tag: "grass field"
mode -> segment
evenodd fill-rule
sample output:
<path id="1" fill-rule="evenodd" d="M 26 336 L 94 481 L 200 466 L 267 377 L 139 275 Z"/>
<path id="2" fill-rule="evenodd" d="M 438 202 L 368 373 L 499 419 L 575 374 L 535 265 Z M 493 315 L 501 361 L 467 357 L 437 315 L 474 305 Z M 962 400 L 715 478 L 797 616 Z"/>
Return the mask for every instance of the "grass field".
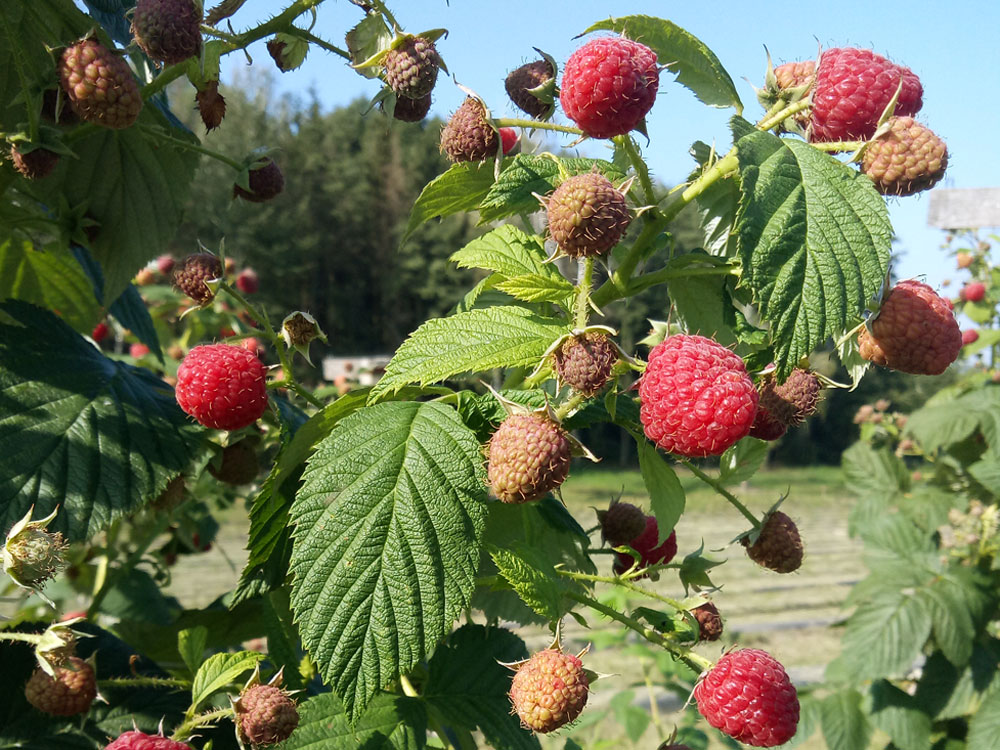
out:
<path id="1" fill-rule="evenodd" d="M 687 495 L 686 511 L 677 528 L 679 558 L 701 546 L 728 563 L 714 570 L 713 580 L 721 589 L 712 596 L 727 622 L 723 640 L 699 647 L 699 651 L 713 660 L 730 644 L 767 649 L 786 666 L 795 684 L 804 686 L 821 680 L 824 666 L 839 653 L 839 631 L 835 624 L 844 616 L 840 607 L 851 585 L 864 575 L 859 543 L 847 536 L 847 515 L 852 501 L 837 467 L 814 467 L 806 469 L 775 469 L 761 472 L 733 491 L 758 516 L 784 494 L 789 494 L 783 508 L 798 524 L 806 546 L 805 562 L 799 572 L 782 576 L 760 568 L 748 560 L 740 547 L 729 542 L 748 527 L 747 521 L 722 498 L 692 475 L 681 476 Z M 545 750 L 562 748 L 569 736 L 587 750 L 607 748 L 656 748 L 680 715 L 681 700 L 664 688 L 648 651 L 635 640 L 622 641 L 619 628 L 592 612 L 587 616 L 590 631 L 568 618 L 564 625 L 564 645 L 575 650 L 593 643 L 586 661 L 589 668 L 611 676 L 599 681 L 577 729 L 542 740 Z M 245 556 L 246 523 L 231 513 L 210 553 L 184 559 L 176 566 L 170 593 L 178 596 L 187 607 L 204 605 L 234 585 Z M 595 525 L 594 507 L 606 507 L 613 495 L 648 508 L 648 498 L 639 472 L 593 469 L 575 472 L 563 487 L 563 496 L 571 512 L 586 529 Z M 518 631 L 532 651 L 548 646 L 550 636 L 544 628 L 523 628 Z M 623 701 L 635 703 L 628 712 L 632 737 L 647 726 L 634 743 L 609 709 Z M 647 584 L 663 595 L 680 598 L 684 593 L 675 576 L 668 573 L 658 582 Z M 800 748 L 817 750 L 825 747 L 818 733 Z M 611 555 L 599 555 L 600 572 L 610 573 Z M 659 728 L 650 719 L 650 700 L 656 704 L 655 713 Z M 726 747 L 713 738 L 711 748 Z M 641 684 L 645 669 L 650 685 Z"/>

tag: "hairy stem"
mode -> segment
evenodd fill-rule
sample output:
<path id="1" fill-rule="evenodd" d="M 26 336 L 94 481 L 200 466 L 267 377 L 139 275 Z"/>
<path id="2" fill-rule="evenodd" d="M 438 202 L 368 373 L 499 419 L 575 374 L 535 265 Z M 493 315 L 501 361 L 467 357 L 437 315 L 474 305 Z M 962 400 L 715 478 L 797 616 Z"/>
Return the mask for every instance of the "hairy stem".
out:
<path id="1" fill-rule="evenodd" d="M 306 30 L 295 27 L 291 27 L 287 33 L 297 36 L 327 51 L 338 55 L 351 62 L 350 53 L 328 42 Z"/>
<path id="2" fill-rule="evenodd" d="M 232 708 L 222 708 L 214 711 L 196 715 L 192 717 L 180 725 L 171 736 L 171 740 L 178 742 L 183 742 L 189 739 L 193 732 L 197 729 L 208 726 L 222 719 L 234 717 L 234 712 Z"/>
<path id="3" fill-rule="evenodd" d="M 687 468 L 697 477 L 702 481 L 710 486 L 727 500 L 746 518 L 751 522 L 754 528 L 760 528 L 760 522 L 746 506 L 744 505 L 717 480 L 704 472 L 688 460 L 682 459 L 678 461 Z"/>
<path id="4" fill-rule="evenodd" d="M 191 682 L 183 680 L 171 678 L 149 677 L 128 677 L 126 678 L 108 678 L 97 681 L 98 688 L 127 687 L 141 688 L 144 687 L 174 687 L 181 690 L 186 690 L 191 688 Z"/>
<path id="5" fill-rule="evenodd" d="M 534 120 L 529 120 L 513 118 L 502 118 L 494 120 L 497 127 L 514 127 L 529 128 L 562 132 L 577 135 L 583 135 L 582 131 L 575 127 L 559 125 L 554 123 Z"/>
<path id="6" fill-rule="evenodd" d="M 238 171 L 242 170 L 243 164 L 223 154 L 195 143 L 174 137 L 165 132 L 159 128 L 142 125 L 138 125 L 140 130 L 151 135 L 159 141 L 169 143 L 177 147 L 207 156 L 223 163 Z"/>
<path id="7" fill-rule="evenodd" d="M 788 106 L 763 119 L 756 125 L 757 129 L 764 131 L 768 131 L 778 125 L 786 119 L 811 106 L 811 98 L 807 97 L 791 104 Z"/>
<path id="8" fill-rule="evenodd" d="M 577 294 L 575 302 L 575 328 L 582 329 L 586 327 L 589 313 L 589 305 L 592 286 L 594 261 L 593 257 L 585 257 L 578 266 L 578 273 Z"/>
<path id="9" fill-rule="evenodd" d="M 615 142 L 621 145 L 635 170 L 644 193 L 646 204 L 652 206 L 656 204 L 654 188 L 650 178 L 648 167 L 639 154 L 634 141 L 629 134 L 614 137 Z M 656 211 L 647 211 L 644 216 L 647 222 L 655 219 Z"/>
<path id="10" fill-rule="evenodd" d="M 656 593 L 631 582 L 618 577 L 611 577 L 588 574 L 578 573 L 561 569 L 557 569 L 558 574 L 574 580 L 582 580 L 594 582 L 603 582 L 623 587 L 630 591 L 666 604 L 679 612 L 686 611 L 686 607 L 676 600 Z"/>

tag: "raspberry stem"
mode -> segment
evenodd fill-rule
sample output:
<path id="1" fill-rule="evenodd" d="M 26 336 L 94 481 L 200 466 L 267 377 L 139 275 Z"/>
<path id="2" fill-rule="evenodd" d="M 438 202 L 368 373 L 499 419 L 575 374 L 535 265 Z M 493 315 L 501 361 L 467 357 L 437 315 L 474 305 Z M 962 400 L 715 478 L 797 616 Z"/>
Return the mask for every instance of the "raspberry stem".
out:
<path id="1" fill-rule="evenodd" d="M 578 266 L 577 296 L 575 302 L 575 326 L 578 330 L 585 328 L 588 320 L 590 297 L 592 287 L 594 258 L 586 257 Z"/>
<path id="2" fill-rule="evenodd" d="M 654 190 L 646 164 L 639 154 L 634 141 L 629 134 L 617 136 L 612 140 L 621 145 L 633 166 L 643 189 L 645 200 L 648 205 L 653 206 L 657 203 Z M 644 213 L 647 221 L 653 220 L 658 213 L 655 209 Z"/>
<path id="3" fill-rule="evenodd" d="M 620 586 L 634 592 L 669 605 L 677 611 L 682 612 L 688 610 L 681 603 L 674 599 L 659 594 L 619 577 L 611 577 L 579 573 L 556 568 L 557 573 L 574 580 L 582 580 L 596 582 L 602 582 Z"/>
<path id="4" fill-rule="evenodd" d="M 221 153 L 194 143 L 171 136 L 162 131 L 161 129 L 140 124 L 137 127 L 142 131 L 152 136 L 161 142 L 166 142 L 178 147 L 184 149 L 204 155 L 217 160 L 229 166 L 238 172 L 243 169 L 243 165 L 235 160 Z"/>
<path id="5" fill-rule="evenodd" d="M 763 119 L 756 125 L 757 129 L 765 131 L 772 129 L 781 123 L 786 119 L 810 107 L 812 103 L 811 98 L 807 97 L 791 104 L 783 109 Z"/>
<path id="6" fill-rule="evenodd" d="M 827 152 L 841 152 L 856 151 L 865 145 L 866 141 L 831 141 L 829 142 L 813 142 L 809 144 L 819 150 Z"/>
<path id="7" fill-rule="evenodd" d="M 196 715 L 184 722 L 175 730 L 170 739 L 177 742 L 183 742 L 187 741 L 195 730 L 201 728 L 209 726 L 219 720 L 234 717 L 234 712 L 232 708 L 223 708 L 214 711 Z"/>
<path id="8" fill-rule="evenodd" d="M 99 688 L 110 687 L 132 687 L 136 688 L 145 687 L 174 687 L 183 690 L 187 690 L 191 688 L 191 682 L 173 678 L 145 677 L 129 677 L 127 678 L 109 678 L 96 681 Z"/>
<path id="9" fill-rule="evenodd" d="M 559 125 L 553 123 L 541 121 L 512 118 L 503 118 L 495 120 L 496 128 L 505 127 L 515 127 L 548 130 L 567 133 L 581 136 L 584 135 L 582 131 L 575 127 Z"/>
<path id="10" fill-rule="evenodd" d="M 744 505 L 717 480 L 707 474 L 688 460 L 684 459 L 678 459 L 679 462 L 686 467 L 697 477 L 702 481 L 710 486 L 726 499 L 750 521 L 755 529 L 760 527 L 761 524 L 747 507 Z"/>
<path id="11" fill-rule="evenodd" d="M 327 51 L 338 55 L 350 61 L 351 57 L 348 52 L 328 42 L 306 30 L 293 26 L 288 29 L 287 33 L 301 38 Z"/>

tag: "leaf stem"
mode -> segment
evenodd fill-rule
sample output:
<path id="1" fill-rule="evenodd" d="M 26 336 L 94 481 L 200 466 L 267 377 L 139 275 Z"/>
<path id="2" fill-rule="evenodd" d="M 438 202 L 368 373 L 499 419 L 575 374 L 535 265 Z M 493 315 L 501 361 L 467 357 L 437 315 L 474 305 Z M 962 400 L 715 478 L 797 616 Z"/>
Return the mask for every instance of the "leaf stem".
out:
<path id="1" fill-rule="evenodd" d="M 124 575 L 132 570 L 141 560 L 154 540 L 167 529 L 172 520 L 170 514 L 159 514 L 155 524 L 151 527 L 146 536 L 141 539 L 137 547 L 124 563 L 107 576 L 101 586 L 95 594 L 87 611 L 86 617 L 89 621 L 95 617 L 104 599 Z"/>
<path id="2" fill-rule="evenodd" d="M 756 126 L 759 130 L 766 131 L 770 130 L 788 118 L 810 107 L 812 102 L 810 97 L 806 97 L 788 106 L 769 116 L 765 116 Z"/>
<path id="3" fill-rule="evenodd" d="M 569 126 L 558 125 L 554 123 L 534 120 L 529 120 L 514 118 L 502 118 L 494 120 L 497 127 L 515 127 L 539 129 L 566 133 L 580 136 L 584 135 L 582 131 L 577 128 Z"/>
<path id="4" fill-rule="evenodd" d="M 686 611 L 686 607 L 676 600 L 659 594 L 619 577 L 611 577 L 579 573 L 558 568 L 555 570 L 559 575 L 576 580 L 607 583 L 623 587 L 631 591 L 666 604 L 680 612 Z"/>
<path id="5" fill-rule="evenodd" d="M 306 30 L 293 26 L 288 29 L 287 33 L 301 38 L 327 51 L 338 55 L 350 62 L 351 58 L 350 54 L 346 51 L 328 42 Z"/>
<path id="6" fill-rule="evenodd" d="M 713 488 L 736 508 L 746 518 L 750 521 L 755 529 L 760 527 L 760 522 L 746 506 L 744 505 L 717 480 L 704 472 L 690 461 L 685 459 L 678 459 L 680 463 L 690 470 L 699 479 Z"/>
<path id="7" fill-rule="evenodd" d="M 404 695 L 415 698 L 419 698 L 420 695 L 406 675 L 400 675 L 399 680 L 401 688 L 403 689 Z"/>
<path id="8" fill-rule="evenodd" d="M 819 150 L 827 152 L 843 152 L 856 151 L 865 145 L 866 141 L 832 141 L 830 142 L 811 142 L 809 145 Z"/>
<path id="9" fill-rule="evenodd" d="M 581 604 L 589 607 L 623 624 L 647 640 L 663 648 L 692 668 L 695 672 L 700 673 L 711 668 L 713 664 L 707 659 L 687 649 L 679 647 L 664 635 L 651 628 L 647 627 L 637 620 L 606 605 L 590 597 L 575 591 L 568 591 L 565 595 Z"/>
<path id="10" fill-rule="evenodd" d="M 128 677 L 126 678 L 109 678 L 96 681 L 99 688 L 125 687 L 126 688 L 133 687 L 137 688 L 146 687 L 174 687 L 185 691 L 191 687 L 192 682 L 173 678 L 149 677 Z"/>
<path id="11" fill-rule="evenodd" d="M 172 136 L 164 132 L 159 128 L 139 124 L 138 128 L 142 131 L 151 135 L 160 141 L 169 143 L 180 148 L 201 154 L 217 160 L 229 166 L 237 172 L 243 170 L 243 164 L 221 153 L 197 144 L 186 141 Z"/>

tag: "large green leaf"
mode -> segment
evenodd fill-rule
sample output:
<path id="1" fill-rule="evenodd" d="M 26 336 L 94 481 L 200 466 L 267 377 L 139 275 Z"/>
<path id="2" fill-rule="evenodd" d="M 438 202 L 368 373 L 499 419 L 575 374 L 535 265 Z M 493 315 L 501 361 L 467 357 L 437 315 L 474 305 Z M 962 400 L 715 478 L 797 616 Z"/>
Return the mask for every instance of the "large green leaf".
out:
<path id="1" fill-rule="evenodd" d="M 327 681 L 341 697 L 352 720 L 358 718 L 377 691 L 427 657 L 468 602 L 474 588 L 487 510 L 484 473 L 480 444 L 453 409 L 438 403 L 388 402 L 363 409 L 347 417 L 315 448 L 290 515 L 296 527 L 290 569 L 293 576 L 292 602 L 303 641 Z"/>
<path id="2" fill-rule="evenodd" d="M 533 213 L 541 208 L 538 197 L 551 193 L 560 179 L 560 163 L 568 176 L 597 170 L 614 183 L 625 180 L 625 174 L 614 164 L 605 160 L 578 158 L 561 159 L 559 163 L 551 158 L 535 155 L 519 154 L 505 168 L 480 204 L 480 224 L 521 213 Z"/>
<path id="3" fill-rule="evenodd" d="M 384 376 L 371 391 L 370 402 L 394 393 L 410 383 L 429 384 L 458 374 L 476 372 L 502 367 L 533 367 L 553 342 L 569 330 L 565 323 L 554 319 L 543 317 L 521 307 L 501 306 L 467 311 L 447 318 L 431 319 L 423 324 L 401 345 L 388 365 Z"/>
<path id="4" fill-rule="evenodd" d="M 874 725 L 892 738 L 893 745 L 900 750 L 930 750 L 931 721 L 929 716 L 920 709 L 913 697 L 886 680 L 880 680 L 873 683 L 870 690 L 871 702 L 871 720 Z"/>
<path id="5" fill-rule="evenodd" d="M 925 603 L 917 597 L 899 592 L 886 592 L 881 598 L 862 604 L 850 618 L 843 639 L 843 660 L 845 665 L 857 679 L 873 679 L 899 676 L 908 672 L 920 655 L 931 631 L 931 616 Z"/>
<path id="6" fill-rule="evenodd" d="M 827 696 L 821 703 L 821 728 L 828 750 L 859 750 L 867 747 L 873 729 L 861 708 L 861 696 L 855 689 L 847 689 Z"/>
<path id="7" fill-rule="evenodd" d="M 414 204 L 402 239 L 405 241 L 420 225 L 429 220 L 475 209 L 487 194 L 494 181 L 494 162 L 473 163 L 467 162 L 452 165 L 449 169 L 426 185 Z"/>
<path id="8" fill-rule="evenodd" d="M 656 519 L 659 532 L 658 544 L 663 541 L 670 535 L 684 511 L 686 499 L 685 492 L 674 470 L 652 444 L 645 440 L 637 440 L 639 465 L 645 487 L 650 497 L 651 508 Z"/>
<path id="9" fill-rule="evenodd" d="M 906 423 L 905 434 L 916 439 L 925 452 L 933 453 L 965 439 L 977 429 L 983 432 L 988 448 L 988 456 L 1000 459 L 1000 391 L 995 388 L 979 388 L 956 398 L 941 398 L 935 400 L 912 414 Z"/>
<path id="10" fill-rule="evenodd" d="M 804 356 L 854 323 L 879 289 L 887 273 L 892 232 L 884 199 L 875 191 L 869 178 L 804 142 L 779 137 L 757 130 L 738 139 L 736 146 L 743 189 L 737 220 L 738 254 L 743 267 L 741 282 L 752 291 L 762 318 L 769 323 L 780 377 L 787 375 Z M 734 117 L 736 131 L 740 133 L 746 122 Z"/>
<path id="11" fill-rule="evenodd" d="M 425 746 L 427 717 L 425 708 L 418 699 L 381 693 L 374 698 L 363 715 L 355 723 L 349 720 L 342 703 L 335 694 L 325 693 L 309 699 L 299 706 L 300 719 L 298 727 L 286 741 L 276 746 L 274 750 L 355 750 L 360 747 L 366 750 L 420 750 Z"/>
<path id="12" fill-rule="evenodd" d="M 214 654 L 202 663 L 194 677 L 191 689 L 192 695 L 192 708 L 195 710 L 213 694 L 225 688 L 254 668 L 265 658 L 263 653 L 248 651 L 242 651 L 237 653 L 222 653 Z"/>
<path id="13" fill-rule="evenodd" d="M 422 697 L 441 714 L 448 723 L 471 730 L 480 729 L 490 747 L 500 750 L 533 750 L 540 747 L 538 740 L 532 733 L 520 727 L 519 720 L 512 714 L 508 695 L 513 672 L 501 663 L 511 663 L 528 657 L 524 641 L 508 630 L 477 625 L 466 625 L 453 632 L 436 651 L 429 664 L 429 677 Z"/>
<path id="14" fill-rule="evenodd" d="M 513 225 L 505 224 L 473 240 L 452 255 L 450 259 L 462 268 L 478 268 L 494 271 L 508 278 L 530 275 L 565 281 L 564 277 L 553 264 L 545 262 L 547 256 L 541 238 L 527 234 Z"/>
<path id="15" fill-rule="evenodd" d="M 994 691 L 980 706 L 978 710 L 969 722 L 969 728 L 967 738 L 967 750 L 994 750 L 1000 746 L 1000 691 Z"/>
<path id="16" fill-rule="evenodd" d="M 70 252 L 55 245 L 45 248 L 37 248 L 29 241 L 0 235 L 0 299 L 17 299 L 53 310 L 75 330 L 89 335 L 102 314 L 90 281 Z"/>
<path id="17" fill-rule="evenodd" d="M 526 545 L 520 544 L 510 549 L 495 548 L 490 550 L 491 557 L 500 574 L 526 605 L 549 622 L 554 622 L 567 613 L 563 600 L 563 591 L 570 587 L 567 579 L 559 577 L 554 568 L 542 552 Z"/>
<path id="18" fill-rule="evenodd" d="M 720 107 L 735 107 L 739 113 L 743 108 L 733 81 L 716 56 L 706 45 L 687 31 L 667 20 L 644 15 L 634 15 L 620 18 L 612 18 L 593 24 L 584 33 L 600 30 L 612 30 L 648 46 L 656 52 L 659 63 L 672 72 L 677 73 L 677 81 L 688 88 L 705 104 Z"/>
<path id="19" fill-rule="evenodd" d="M 148 371 L 111 360 L 49 312 L 16 300 L 0 304 L 0 312 L 14 320 L 14 324 L 0 324 L 0 449 L 0 527 L 8 528 L 34 504 L 36 515 L 45 515 L 59 506 L 60 512 L 52 528 L 65 532 L 73 540 L 83 540 L 159 495 L 169 481 L 184 470 L 199 447 L 204 430 L 186 418 L 176 403 L 171 389 Z"/>

